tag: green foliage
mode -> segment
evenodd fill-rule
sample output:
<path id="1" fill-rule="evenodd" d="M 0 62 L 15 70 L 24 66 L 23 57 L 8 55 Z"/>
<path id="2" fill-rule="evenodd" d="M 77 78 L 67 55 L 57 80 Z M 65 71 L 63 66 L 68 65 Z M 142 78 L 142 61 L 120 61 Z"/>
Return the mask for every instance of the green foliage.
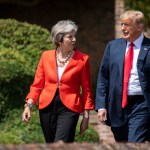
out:
<path id="1" fill-rule="evenodd" d="M 43 50 L 48 49 L 52 49 L 53 46 L 51 41 L 50 40 L 50 35 L 49 31 L 36 25 L 32 25 L 27 23 L 20 22 L 13 19 L 0 19 L 0 102 L 1 100 L 0 107 L 0 121 L 3 116 L 6 110 L 9 109 L 16 107 L 20 107 L 21 104 L 24 103 L 23 99 L 24 99 L 29 89 L 29 87 L 32 82 L 36 67 Z"/>
<path id="2" fill-rule="evenodd" d="M 0 30 L 1 34 L 0 39 L 0 49 L 3 48 L 13 49 L 21 51 L 26 51 L 30 52 L 33 50 L 38 50 L 36 51 L 43 50 L 49 47 L 51 43 L 49 39 L 49 37 L 50 33 L 46 29 L 42 28 L 39 26 L 21 22 L 11 19 L 0 19 Z"/>
<path id="3" fill-rule="evenodd" d="M 33 143 L 45 143 L 39 120 L 38 111 L 36 108 L 34 108 L 31 113 L 31 119 L 29 124 L 27 124 L 21 121 L 21 117 L 23 110 L 24 109 L 14 109 L 7 113 L 8 114 L 0 125 L 0 144 L 14 144 Z M 78 142 L 94 142 L 98 143 L 99 139 L 98 135 L 91 125 L 89 125 L 89 129 L 81 136 L 79 135 L 79 131 L 80 121 L 77 126 L 76 133 L 75 141 Z"/>
<path id="4" fill-rule="evenodd" d="M 38 116 L 38 111 L 34 109 L 33 110 L 31 116 L 32 114 L 32 117 L 30 123 L 26 124 L 27 123 L 22 122 L 21 117 L 23 110 L 24 109 L 13 109 L 12 111 L 8 112 L 7 111 L 7 116 L 0 125 L 0 136 L 1 134 L 0 143 L 3 144 L 14 144 L 31 143 L 43 143 L 44 141 L 43 133 L 42 132 L 39 121 Z"/>
<path id="5" fill-rule="evenodd" d="M 80 120 L 77 125 L 75 137 L 75 141 L 78 142 L 82 143 L 80 142 L 98 143 L 99 141 L 99 137 L 97 133 L 90 124 L 88 128 L 88 129 L 82 136 L 79 134 L 80 130 Z"/>
<path id="6" fill-rule="evenodd" d="M 150 5 L 149 0 L 124 0 L 125 2 L 125 8 L 126 10 L 130 9 L 139 10 L 143 12 L 145 16 L 146 25 L 150 25 Z"/>

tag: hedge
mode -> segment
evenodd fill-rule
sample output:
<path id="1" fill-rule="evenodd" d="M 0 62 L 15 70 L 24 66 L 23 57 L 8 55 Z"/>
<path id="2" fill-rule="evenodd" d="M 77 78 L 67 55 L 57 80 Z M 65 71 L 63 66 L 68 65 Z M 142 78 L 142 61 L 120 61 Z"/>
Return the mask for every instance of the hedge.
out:
<path id="1" fill-rule="evenodd" d="M 50 39 L 50 33 L 48 30 L 36 25 L 33 25 L 25 22 L 21 22 L 14 19 L 0 19 L 0 102 L 1 100 L 0 107 L 0 121 L 4 114 L 8 109 L 20 107 L 23 102 L 24 104 L 24 99 L 26 94 L 28 93 L 29 87 L 33 80 L 33 78 L 36 68 L 38 62 L 42 52 L 46 49 L 52 49 L 53 45 Z"/>

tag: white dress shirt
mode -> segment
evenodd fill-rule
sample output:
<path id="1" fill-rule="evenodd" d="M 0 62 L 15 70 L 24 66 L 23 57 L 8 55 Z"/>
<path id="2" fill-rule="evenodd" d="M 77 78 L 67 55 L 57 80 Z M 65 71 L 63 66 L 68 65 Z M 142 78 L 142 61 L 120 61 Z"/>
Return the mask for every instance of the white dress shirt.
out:
<path id="1" fill-rule="evenodd" d="M 134 54 L 132 67 L 129 79 L 128 86 L 128 95 L 143 95 L 140 84 L 138 75 L 137 66 L 137 61 L 138 57 L 141 47 L 144 36 L 142 33 L 141 35 L 138 39 L 133 42 L 135 46 L 133 48 Z M 129 44 L 131 43 L 127 42 L 126 53 L 129 47 Z"/>
<path id="2" fill-rule="evenodd" d="M 60 81 L 62 75 L 66 67 L 61 67 L 57 66 L 58 77 L 58 81 Z"/>

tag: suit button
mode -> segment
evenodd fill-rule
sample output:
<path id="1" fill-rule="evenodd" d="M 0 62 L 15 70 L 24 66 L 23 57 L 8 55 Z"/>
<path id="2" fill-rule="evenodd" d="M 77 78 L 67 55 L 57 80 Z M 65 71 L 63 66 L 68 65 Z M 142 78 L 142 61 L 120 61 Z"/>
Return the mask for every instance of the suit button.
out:
<path id="1" fill-rule="evenodd" d="M 59 83 L 59 86 L 63 85 L 61 84 L 63 83 Z"/>

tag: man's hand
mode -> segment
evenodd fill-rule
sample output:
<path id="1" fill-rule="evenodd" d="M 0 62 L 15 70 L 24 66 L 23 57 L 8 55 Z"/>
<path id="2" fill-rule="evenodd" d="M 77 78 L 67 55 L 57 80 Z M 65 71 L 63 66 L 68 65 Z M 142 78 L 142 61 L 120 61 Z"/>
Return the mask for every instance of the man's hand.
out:
<path id="1" fill-rule="evenodd" d="M 105 124 L 105 122 L 107 119 L 107 110 L 105 109 L 100 109 L 98 112 L 98 118 L 101 123 Z"/>

